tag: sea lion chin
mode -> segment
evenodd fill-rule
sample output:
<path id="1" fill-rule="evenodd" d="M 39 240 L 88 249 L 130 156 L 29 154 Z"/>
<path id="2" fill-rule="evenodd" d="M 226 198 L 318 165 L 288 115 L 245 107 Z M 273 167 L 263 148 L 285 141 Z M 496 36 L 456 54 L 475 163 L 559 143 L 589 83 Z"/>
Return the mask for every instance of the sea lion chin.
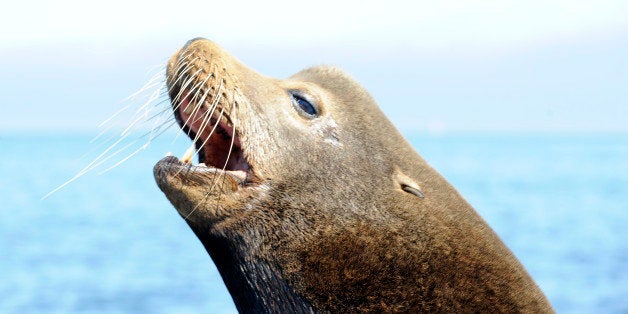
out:
<path id="1" fill-rule="evenodd" d="M 426 163 L 387 119 L 367 91 L 345 73 L 333 67 L 321 66 L 304 70 L 285 80 L 266 77 L 248 68 L 217 45 L 206 39 L 193 39 L 170 58 L 167 70 L 167 84 L 175 119 L 192 140 L 200 163 L 192 165 L 190 154 L 181 159 L 170 156 L 159 161 L 153 170 L 158 185 L 198 237 L 215 263 L 240 312 L 391 312 L 552 312 L 551 305 L 523 267 L 490 228 L 448 182 Z"/>

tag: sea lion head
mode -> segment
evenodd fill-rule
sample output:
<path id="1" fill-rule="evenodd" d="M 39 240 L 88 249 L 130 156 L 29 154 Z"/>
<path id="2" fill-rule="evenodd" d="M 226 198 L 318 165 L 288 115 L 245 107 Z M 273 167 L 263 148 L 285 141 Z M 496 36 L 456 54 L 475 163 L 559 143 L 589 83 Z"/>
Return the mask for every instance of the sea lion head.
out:
<path id="1" fill-rule="evenodd" d="M 320 198 L 330 199 L 325 203 L 332 203 L 335 197 L 341 197 L 341 205 L 346 207 L 346 199 L 372 198 L 373 188 L 369 180 L 358 180 L 366 175 L 382 179 L 382 184 L 392 185 L 395 161 L 389 149 L 403 149 L 393 143 L 405 141 L 385 118 L 371 96 L 348 75 L 336 68 L 327 66 L 314 67 L 300 72 L 285 80 L 266 77 L 247 67 L 214 43 L 204 39 L 196 39 L 189 42 L 169 60 L 167 74 L 167 82 L 176 120 L 183 129 L 194 141 L 200 166 L 191 166 L 172 157 L 166 158 L 155 168 L 159 185 L 190 224 L 212 225 L 218 221 L 236 219 L 246 213 L 251 214 L 251 205 L 274 193 L 290 194 L 293 199 L 304 206 L 311 201 L 317 201 L 317 213 L 330 209 L 320 205 Z M 263 215 L 272 215 L 275 208 L 264 208 Z M 368 209 L 356 208 L 348 209 L 347 214 Z M 307 215 L 316 214 L 309 209 Z"/>
<path id="2" fill-rule="evenodd" d="M 370 94 L 348 75 L 334 67 L 322 66 L 306 69 L 286 79 L 269 78 L 249 68 L 211 41 L 195 38 L 173 55 L 167 66 L 167 85 L 176 121 L 193 141 L 199 164 L 191 165 L 189 154 L 180 160 L 172 156 L 163 159 L 153 168 L 157 183 L 203 244 L 215 263 L 239 311 L 392 311 L 459 311 L 464 303 L 471 309 L 489 310 L 497 301 L 504 306 L 492 308 L 506 311 L 530 304 L 552 309 L 526 272 L 485 223 L 454 189 L 420 157 L 383 114 Z M 524 292 L 510 288 L 520 283 Z"/>

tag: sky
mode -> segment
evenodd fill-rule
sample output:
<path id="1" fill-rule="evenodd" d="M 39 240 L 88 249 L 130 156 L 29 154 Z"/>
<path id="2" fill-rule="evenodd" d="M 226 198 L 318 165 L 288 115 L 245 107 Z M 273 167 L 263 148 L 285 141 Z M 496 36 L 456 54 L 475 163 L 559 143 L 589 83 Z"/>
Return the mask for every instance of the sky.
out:
<path id="1" fill-rule="evenodd" d="M 153 73 L 162 68 L 167 58 L 189 39 L 200 36 L 214 40 L 251 67 L 269 76 L 284 78 L 306 67 L 321 64 L 332 64 L 346 70 L 371 92 L 389 118 L 403 131 L 431 133 L 477 131 L 517 132 L 628 132 L 628 118 L 628 2 L 624 1 L 486 1 L 252 1 L 189 1 L 185 2 L 141 1 L 13 1 L 5 5 L 0 15 L 0 87 L 0 132 L 67 132 L 96 130 L 99 124 L 123 105 L 123 99 L 143 86 Z"/>

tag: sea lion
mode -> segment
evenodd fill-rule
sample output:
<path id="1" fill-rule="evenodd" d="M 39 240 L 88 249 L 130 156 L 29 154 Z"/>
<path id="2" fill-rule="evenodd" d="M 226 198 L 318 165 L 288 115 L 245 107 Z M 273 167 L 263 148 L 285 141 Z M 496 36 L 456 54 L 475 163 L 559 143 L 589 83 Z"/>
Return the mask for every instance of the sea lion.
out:
<path id="1" fill-rule="evenodd" d="M 191 165 L 189 153 L 181 160 L 170 155 L 157 163 L 153 171 L 158 185 L 198 237 L 215 263 L 240 312 L 527 312 L 532 313 L 553 312 L 551 305 L 524 268 L 486 223 L 446 180 L 427 164 L 381 112 L 373 98 L 356 81 L 335 67 L 323 66 L 306 69 L 285 80 L 266 77 L 248 68 L 214 43 L 204 38 L 190 41 L 170 59 L 167 69 L 167 84 L 176 120 L 193 141 L 199 160 L 199 165 Z"/>

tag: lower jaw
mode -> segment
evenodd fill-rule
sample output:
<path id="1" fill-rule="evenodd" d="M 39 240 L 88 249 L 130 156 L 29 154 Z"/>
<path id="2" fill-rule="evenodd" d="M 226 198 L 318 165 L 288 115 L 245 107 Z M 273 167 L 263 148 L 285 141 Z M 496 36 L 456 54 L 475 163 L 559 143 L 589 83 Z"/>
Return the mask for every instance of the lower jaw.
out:
<path id="1" fill-rule="evenodd" d="M 154 176 L 160 188 L 165 192 L 169 190 L 174 193 L 180 193 L 186 189 L 194 189 L 199 186 L 205 191 L 211 194 L 226 194 L 235 192 L 242 187 L 244 183 L 230 171 L 224 171 L 219 169 L 189 164 L 184 162 L 173 156 L 169 155 L 161 159 L 154 167 Z"/>

